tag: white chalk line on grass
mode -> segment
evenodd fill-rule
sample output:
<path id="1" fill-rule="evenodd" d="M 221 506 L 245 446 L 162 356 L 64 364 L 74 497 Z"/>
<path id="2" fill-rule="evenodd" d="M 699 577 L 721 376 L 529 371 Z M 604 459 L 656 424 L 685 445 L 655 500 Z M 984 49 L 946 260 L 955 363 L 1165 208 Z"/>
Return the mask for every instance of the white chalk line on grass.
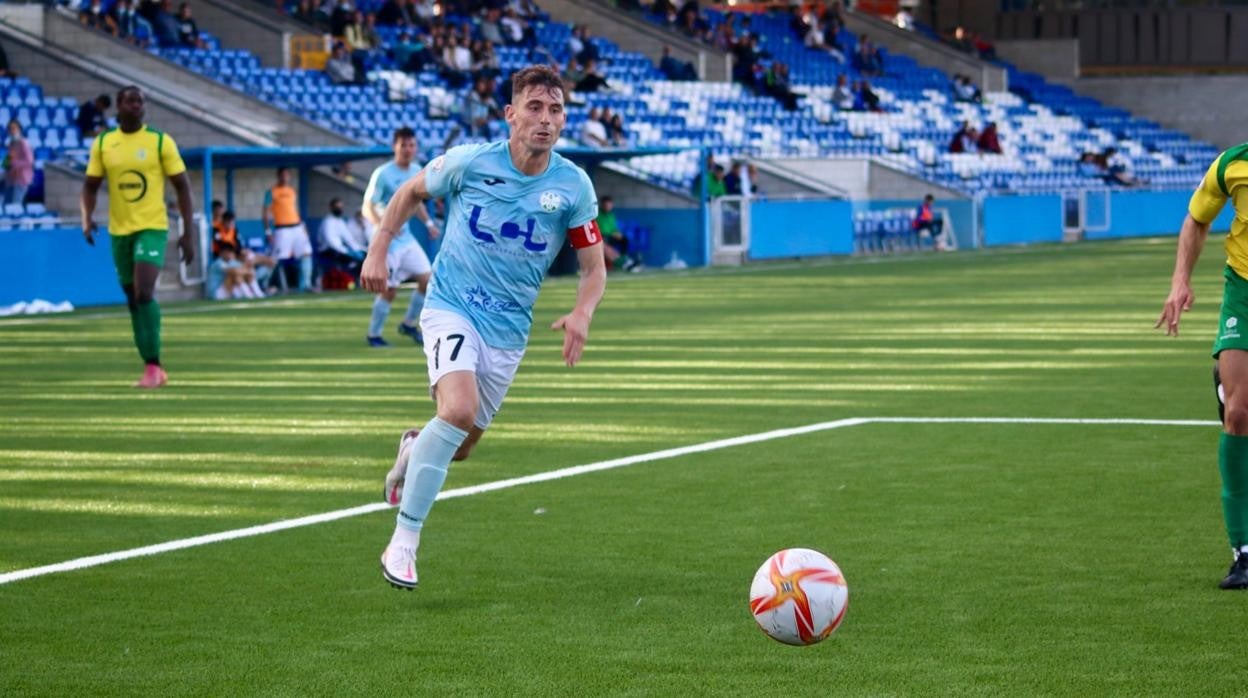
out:
<path id="1" fill-rule="evenodd" d="M 469 496 L 531 484 L 562 479 L 590 473 L 811 433 L 874 423 L 909 424 L 1022 424 L 1176 426 L 1217 426 L 1219 422 L 1198 420 L 1042 418 L 975 417 L 957 418 L 877 417 L 873 418 L 849 418 L 728 438 L 576 466 L 443 491 L 436 497 L 437 501 Z M 54 564 L 0 574 L 0 585 L 46 575 L 84 569 L 120 561 L 271 533 L 359 516 L 393 508 L 389 504 L 378 502 L 350 508 L 109 553 L 85 557 Z"/>

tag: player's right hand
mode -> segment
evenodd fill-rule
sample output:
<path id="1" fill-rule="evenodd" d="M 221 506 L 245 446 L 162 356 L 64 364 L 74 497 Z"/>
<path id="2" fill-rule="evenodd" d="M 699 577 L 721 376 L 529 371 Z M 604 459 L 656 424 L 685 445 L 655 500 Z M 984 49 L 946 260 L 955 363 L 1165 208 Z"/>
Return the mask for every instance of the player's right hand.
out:
<path id="1" fill-rule="evenodd" d="M 379 254 L 370 252 L 366 257 L 361 270 L 360 279 L 361 286 L 370 292 L 381 293 L 387 290 L 388 277 L 385 253 Z"/>
<path id="2" fill-rule="evenodd" d="M 94 234 L 98 228 L 94 222 L 89 222 L 83 229 L 84 238 L 88 245 L 94 246 Z"/>
<path id="3" fill-rule="evenodd" d="M 1163 307 L 1163 311 L 1154 326 L 1155 330 L 1164 327 L 1167 336 L 1178 336 L 1181 313 L 1190 309 L 1195 299 L 1189 283 L 1175 283 Z"/>

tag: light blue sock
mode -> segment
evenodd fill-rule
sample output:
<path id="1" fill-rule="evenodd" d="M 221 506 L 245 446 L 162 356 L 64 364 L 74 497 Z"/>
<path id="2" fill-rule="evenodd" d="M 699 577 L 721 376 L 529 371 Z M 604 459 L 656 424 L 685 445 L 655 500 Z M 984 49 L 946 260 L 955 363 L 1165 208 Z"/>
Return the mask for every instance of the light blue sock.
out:
<path id="1" fill-rule="evenodd" d="M 420 531 L 445 480 L 449 466 L 456 451 L 466 438 L 468 433 L 436 417 L 426 424 L 414 442 L 410 454 L 397 522 L 398 526 L 413 531 Z"/>
<path id="2" fill-rule="evenodd" d="M 368 333 L 368 337 L 380 337 L 392 305 L 381 296 L 376 296 L 374 303 Z"/>
<path id="3" fill-rule="evenodd" d="M 299 283 L 299 287 L 300 292 L 309 290 L 312 281 L 313 259 L 309 256 L 300 258 L 299 265 L 300 270 Z"/>
<path id="4" fill-rule="evenodd" d="M 403 320 L 403 324 L 411 327 L 416 325 L 425 301 L 425 296 L 417 289 L 412 292 L 408 308 Z"/>

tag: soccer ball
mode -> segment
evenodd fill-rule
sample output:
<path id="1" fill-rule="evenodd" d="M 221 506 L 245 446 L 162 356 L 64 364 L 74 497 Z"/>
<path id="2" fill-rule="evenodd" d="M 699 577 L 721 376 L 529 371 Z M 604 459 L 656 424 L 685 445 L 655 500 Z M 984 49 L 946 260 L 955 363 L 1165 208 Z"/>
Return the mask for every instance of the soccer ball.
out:
<path id="1" fill-rule="evenodd" d="M 777 641 L 791 645 L 812 645 L 828 637 L 842 623 L 848 603 L 848 587 L 838 565 L 827 556 L 817 551 L 803 548 L 791 548 L 774 553 L 756 572 L 751 586 L 750 601 L 751 612 L 762 631 Z"/>

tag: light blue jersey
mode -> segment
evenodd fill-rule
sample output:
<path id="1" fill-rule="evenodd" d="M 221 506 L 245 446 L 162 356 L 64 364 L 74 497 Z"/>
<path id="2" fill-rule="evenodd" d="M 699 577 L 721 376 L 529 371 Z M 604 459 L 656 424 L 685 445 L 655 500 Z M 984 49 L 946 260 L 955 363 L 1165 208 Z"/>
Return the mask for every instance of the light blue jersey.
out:
<path id="1" fill-rule="evenodd" d="M 409 179 L 415 176 L 421 169 L 414 161 L 406 168 L 401 168 L 392 160 L 375 169 L 371 176 L 365 194 L 365 200 L 373 202 L 374 208 L 380 215 L 384 215 L 384 211 L 399 188 Z M 404 225 L 404 234 L 395 236 L 388 248 L 388 255 L 394 255 L 398 251 L 411 244 L 417 244 L 417 240 L 411 235 L 410 222 Z"/>
<path id="2" fill-rule="evenodd" d="M 432 198 L 447 196 L 447 220 L 445 237 L 433 267 L 433 276 L 427 296 L 428 307 L 455 312 L 469 318 L 487 346 L 505 349 L 524 349 L 532 322 L 532 311 L 547 270 L 566 242 L 567 231 L 593 221 L 597 215 L 597 199 L 588 174 L 553 151 L 546 172 L 535 176 L 524 175 L 513 165 L 507 140 L 488 144 L 455 147 L 426 166 L 426 187 Z"/>

